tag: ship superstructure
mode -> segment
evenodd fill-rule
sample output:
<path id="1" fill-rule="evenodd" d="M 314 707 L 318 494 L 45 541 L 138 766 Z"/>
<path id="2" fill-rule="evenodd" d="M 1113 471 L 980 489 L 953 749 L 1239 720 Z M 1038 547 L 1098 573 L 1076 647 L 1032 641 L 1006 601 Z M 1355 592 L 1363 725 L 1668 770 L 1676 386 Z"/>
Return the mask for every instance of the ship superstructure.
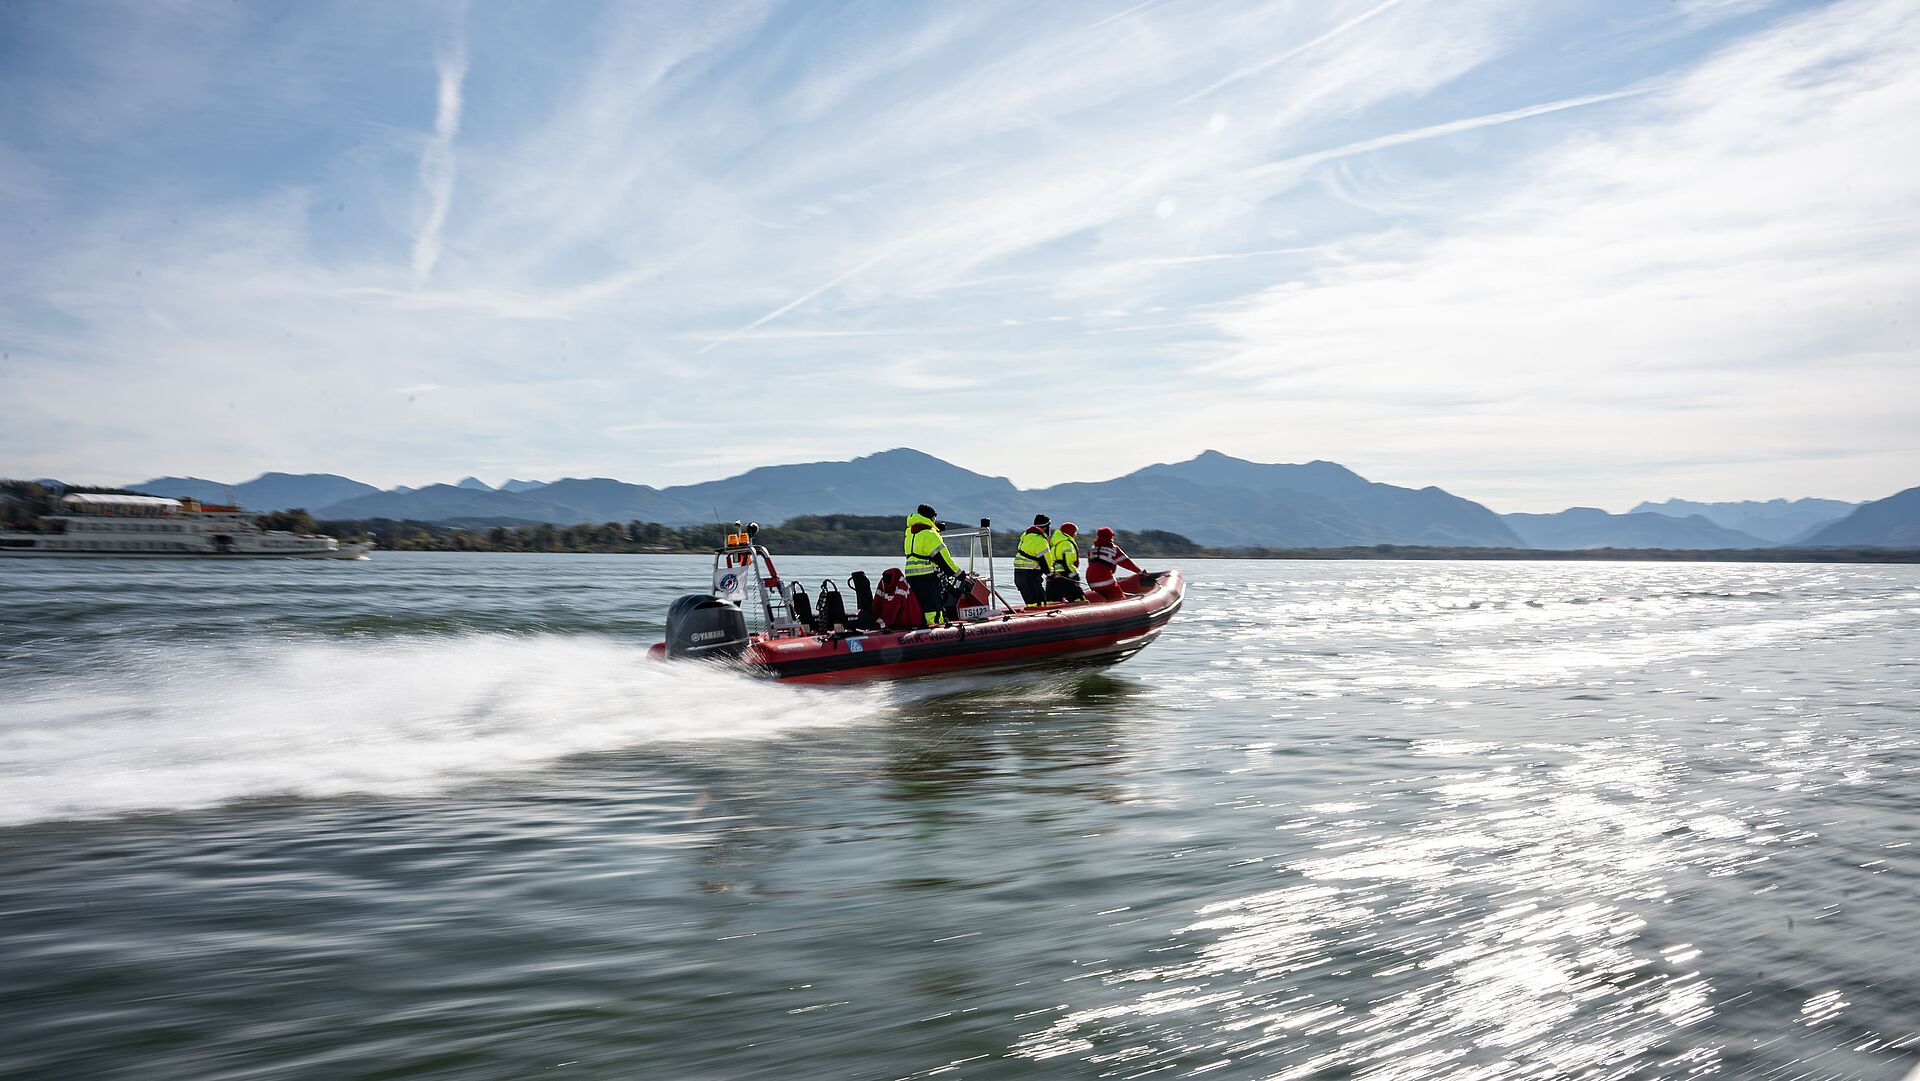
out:
<path id="1" fill-rule="evenodd" d="M 344 544 L 332 537 L 260 529 L 252 515 L 233 505 L 203 504 L 196 500 L 134 495 L 74 493 L 61 498 L 62 513 L 45 516 L 57 529 L 48 533 L 0 532 L 0 556 L 99 558 L 221 558 L 364 559 L 370 544 Z"/>

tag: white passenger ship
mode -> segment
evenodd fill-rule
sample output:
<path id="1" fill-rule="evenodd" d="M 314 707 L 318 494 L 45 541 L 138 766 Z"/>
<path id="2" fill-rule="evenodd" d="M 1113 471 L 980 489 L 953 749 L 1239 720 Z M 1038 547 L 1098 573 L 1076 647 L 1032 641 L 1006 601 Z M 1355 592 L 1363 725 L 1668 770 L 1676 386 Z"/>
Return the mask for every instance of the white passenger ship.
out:
<path id="1" fill-rule="evenodd" d="M 365 559 L 371 544 L 344 544 L 332 537 L 260 530 L 252 515 L 235 506 L 202 504 L 194 500 L 131 495 L 75 493 L 62 498 L 64 513 L 45 516 L 59 527 L 54 533 L 0 532 L 0 556 L 123 558 L 210 558 Z"/>

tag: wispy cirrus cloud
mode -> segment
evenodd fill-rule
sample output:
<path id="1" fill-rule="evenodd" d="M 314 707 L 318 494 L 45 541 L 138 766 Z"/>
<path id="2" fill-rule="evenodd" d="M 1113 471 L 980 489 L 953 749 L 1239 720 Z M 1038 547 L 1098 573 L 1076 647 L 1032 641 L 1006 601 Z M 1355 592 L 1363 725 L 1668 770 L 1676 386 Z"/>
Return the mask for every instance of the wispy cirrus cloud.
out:
<path id="1" fill-rule="evenodd" d="M 409 484 L 471 473 L 481 459 L 517 476 L 552 469 L 664 482 L 701 479 L 715 432 L 746 424 L 775 457 L 827 458 L 910 441 L 1031 485 L 1101 475 L 1213 446 L 1268 459 L 1335 458 L 1394 481 L 1450 485 L 1517 509 L 1662 495 L 1768 495 L 1762 483 L 1851 498 L 1885 493 L 1915 465 L 1898 432 L 1914 346 L 1874 315 L 1913 295 L 1903 115 L 1920 55 L 1907 5 L 1871 0 L 1820 6 L 1646 2 L 1545 8 L 1515 0 L 1140 4 L 1118 11 L 985 3 L 944 12 L 768 3 L 382 9 L 343 34 L 336 9 L 303 8 L 278 22 L 240 8 L 200 33 L 134 6 L 126 32 L 41 11 L 9 17 L 41 69 L 0 72 L 0 89 L 48 107 L 0 118 L 0 185 L 31 200 L 0 232 L 22 256 L 0 292 L 0 394 L 25 405 L 0 439 L 9 469 L 121 480 L 159 460 L 173 473 L 316 467 Z M 1105 449 L 1099 459 L 1038 460 L 1022 447 L 1058 438 Z M 1778 464 L 1763 478 L 1719 452 L 1731 443 Z M 186 427 L 161 418 L 213 409 L 222 423 Z M 364 394 L 359 387 L 439 387 L 424 394 Z M 1851 443 L 1855 462 L 1802 453 Z M 1115 402 L 1150 411 L 1149 436 Z"/>
<path id="2" fill-rule="evenodd" d="M 459 133 L 467 65 L 466 47 L 463 28 L 453 42 L 436 60 L 437 90 L 434 131 L 422 150 L 419 169 L 425 213 L 412 245 L 411 265 L 416 287 L 429 277 L 440 256 L 442 236 L 451 206 L 457 174 L 455 142 Z"/>
<path id="3" fill-rule="evenodd" d="M 1416 402 L 1466 386 L 1479 389 L 1484 403 L 1426 414 L 1416 427 L 1382 432 L 1378 454 L 1415 463 L 1440 446 L 1555 446 L 1557 476 L 1574 475 L 1616 504 L 1656 484 L 1663 491 L 1707 484 L 1715 466 L 1661 468 L 1657 477 L 1613 467 L 1656 446 L 1671 460 L 1711 462 L 1733 447 L 1768 458 L 1767 482 L 1795 494 L 1818 490 L 1833 468 L 1830 424 L 1842 416 L 1856 450 L 1851 467 L 1880 473 L 1886 486 L 1916 466 L 1917 337 L 1900 298 L 1920 295 L 1920 225 L 1905 208 L 1920 205 L 1920 152 L 1898 134 L 1920 102 L 1920 20 L 1894 4 L 1848 4 L 1811 14 L 1732 46 L 1653 93 L 1618 125 L 1532 154 L 1498 190 L 1481 195 L 1447 230 L 1387 238 L 1381 249 L 1338 260 L 1339 242 L 1306 278 L 1270 287 L 1220 315 L 1217 325 L 1239 344 L 1221 368 L 1258 380 L 1274 401 L 1311 397 L 1330 418 L 1374 411 L 1384 385 Z M 1505 480 L 1502 495 L 1540 507 L 1553 498 L 1554 485 Z"/>
<path id="4" fill-rule="evenodd" d="M 1275 68 L 1325 44 L 1401 4 L 1404 0 L 1382 0 L 1301 43 L 1290 47 L 1271 57 L 1265 58 L 1231 73 L 1205 86 L 1182 99 L 1181 104 L 1189 104 L 1207 97 L 1223 88 Z"/>

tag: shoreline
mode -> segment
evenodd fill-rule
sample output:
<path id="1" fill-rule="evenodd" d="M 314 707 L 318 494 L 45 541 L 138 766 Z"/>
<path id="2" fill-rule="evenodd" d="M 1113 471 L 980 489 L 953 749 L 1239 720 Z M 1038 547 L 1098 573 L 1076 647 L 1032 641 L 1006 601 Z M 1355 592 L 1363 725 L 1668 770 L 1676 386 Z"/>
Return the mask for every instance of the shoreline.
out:
<path id="1" fill-rule="evenodd" d="M 1326 561 L 1392 561 L 1567 562 L 1674 562 L 1895 565 L 1920 563 L 1920 550 L 1873 550 L 1747 549 L 1707 550 L 1625 549 L 1558 550 L 1389 547 L 1383 548 L 1276 549 L 1239 552 L 1228 550 L 1182 553 L 1134 553 L 1138 558 L 1158 562 L 1203 560 Z M 370 555 L 406 553 L 544 555 L 711 556 L 706 549 L 636 550 L 630 549 L 526 551 L 522 550 L 376 548 Z M 885 559 L 895 556 L 892 552 L 816 551 L 792 549 L 778 553 L 783 556 Z"/>

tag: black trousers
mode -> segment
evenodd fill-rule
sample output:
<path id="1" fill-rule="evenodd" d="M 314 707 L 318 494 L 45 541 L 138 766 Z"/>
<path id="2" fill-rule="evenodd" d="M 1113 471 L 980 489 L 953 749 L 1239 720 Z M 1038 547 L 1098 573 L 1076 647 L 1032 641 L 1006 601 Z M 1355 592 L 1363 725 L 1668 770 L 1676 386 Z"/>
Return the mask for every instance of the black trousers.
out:
<path id="1" fill-rule="evenodd" d="M 915 595 L 924 615 L 935 615 L 943 612 L 946 606 L 946 590 L 937 572 L 907 576 L 906 580 Z"/>
<path id="2" fill-rule="evenodd" d="M 1054 576 L 1047 579 L 1046 598 L 1049 602 L 1075 601 L 1084 600 L 1084 593 L 1078 581 L 1062 576 Z"/>
<path id="3" fill-rule="evenodd" d="M 1035 569 L 1015 569 L 1014 574 L 1015 584 L 1025 604 L 1034 605 L 1044 603 L 1046 598 L 1045 576 L 1043 570 Z"/>

